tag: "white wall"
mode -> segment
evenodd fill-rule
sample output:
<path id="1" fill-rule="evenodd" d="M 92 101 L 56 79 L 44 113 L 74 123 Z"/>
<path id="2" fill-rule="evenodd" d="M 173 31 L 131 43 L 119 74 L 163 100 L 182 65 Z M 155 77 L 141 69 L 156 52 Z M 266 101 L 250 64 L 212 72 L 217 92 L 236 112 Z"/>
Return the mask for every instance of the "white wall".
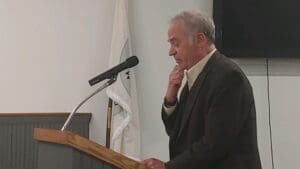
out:
<path id="1" fill-rule="evenodd" d="M 88 85 L 87 81 L 95 75 L 106 70 L 110 48 L 113 12 L 115 0 L 53 0 L 49 1 L 29 0 L 25 1 L 19 0 L 0 0 L 0 75 L 1 79 L 0 88 L 0 112 L 68 112 L 85 97 L 96 88 Z M 168 56 L 167 29 L 169 19 L 175 14 L 185 9 L 199 9 L 212 15 L 212 0 L 169 0 L 165 1 L 157 0 L 129 0 L 130 22 L 134 54 L 139 57 L 140 63 L 137 67 L 137 79 L 142 135 L 142 143 L 143 157 L 157 157 L 168 161 L 168 139 L 163 128 L 160 116 L 161 105 L 167 83 L 168 74 L 174 63 L 173 59 Z M 299 160 L 300 148 L 298 141 L 300 137 L 298 130 L 300 126 L 297 122 L 300 94 L 296 89 L 300 85 L 299 70 L 300 61 L 296 60 L 282 60 L 270 59 L 270 93 L 271 115 L 275 168 L 294 169 L 300 166 Z M 258 138 L 261 157 L 264 169 L 271 169 L 270 142 L 266 69 L 265 59 L 236 59 L 235 61 L 245 70 L 252 84 L 256 101 L 258 125 Z M 107 98 L 103 92 L 80 109 L 81 112 L 92 112 L 93 116 L 91 124 L 91 138 L 103 145 L 105 138 L 105 125 Z"/>
<path id="2" fill-rule="evenodd" d="M 110 47 L 114 0 L 51 0 L 47 1 L 33 0 L 0 0 L 0 75 L 1 79 L 0 88 L 0 112 L 69 112 L 85 97 L 96 88 L 90 87 L 87 81 L 92 77 L 105 70 L 108 65 L 108 59 Z M 81 112 L 92 112 L 93 116 L 91 124 L 91 135 L 93 139 L 104 144 L 104 139 L 106 112 L 107 98 L 103 92 L 79 110 Z"/>
<path id="3" fill-rule="evenodd" d="M 260 152 L 263 168 L 270 169 L 272 168 L 271 150 L 271 142 L 270 138 L 272 134 L 272 144 L 274 164 L 274 168 L 278 168 L 291 169 L 300 167 L 300 162 L 296 159 L 300 159 L 300 146 L 299 142 L 300 136 L 298 130 L 300 127 L 300 123 L 298 122 L 299 114 L 299 104 L 300 94 L 297 88 L 300 83 L 300 60 L 295 58 L 269 58 L 269 63 L 267 64 L 265 59 L 234 59 L 237 61 L 247 74 L 252 84 L 254 92 L 257 112 L 258 139 Z M 267 76 L 267 69 L 268 67 L 269 78 Z M 268 89 L 269 91 L 269 99 L 268 96 Z M 270 115 L 269 112 L 269 105 L 270 107 Z"/>

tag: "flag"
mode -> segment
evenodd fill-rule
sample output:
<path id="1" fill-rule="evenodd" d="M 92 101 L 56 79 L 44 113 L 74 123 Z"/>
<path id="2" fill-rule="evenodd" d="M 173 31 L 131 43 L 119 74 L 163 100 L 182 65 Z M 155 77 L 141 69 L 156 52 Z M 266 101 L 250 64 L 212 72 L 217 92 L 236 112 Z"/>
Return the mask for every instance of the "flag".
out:
<path id="1" fill-rule="evenodd" d="M 113 100 L 112 126 L 111 145 L 111 149 L 133 158 L 140 159 L 140 134 L 139 119 L 137 102 L 136 83 L 134 69 L 128 69 L 118 74 L 117 81 L 107 89 L 107 96 Z M 115 12 L 112 37 L 111 50 L 109 61 L 109 67 L 112 67 L 124 61 L 132 55 L 129 32 L 128 15 L 128 0 L 116 0 Z"/>

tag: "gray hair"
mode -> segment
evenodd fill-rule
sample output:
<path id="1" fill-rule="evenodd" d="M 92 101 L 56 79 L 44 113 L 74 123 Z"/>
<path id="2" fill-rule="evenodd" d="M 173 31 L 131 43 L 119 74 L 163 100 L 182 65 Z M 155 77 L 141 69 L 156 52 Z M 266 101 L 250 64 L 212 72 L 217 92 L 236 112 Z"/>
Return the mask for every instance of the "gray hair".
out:
<path id="1" fill-rule="evenodd" d="M 184 11 L 175 16 L 171 19 L 170 23 L 174 23 L 175 21 L 182 20 L 187 28 L 192 32 L 190 33 L 198 33 L 202 32 L 207 38 L 209 42 L 214 43 L 215 41 L 215 27 L 214 23 L 211 18 L 204 14 L 198 11 Z"/>

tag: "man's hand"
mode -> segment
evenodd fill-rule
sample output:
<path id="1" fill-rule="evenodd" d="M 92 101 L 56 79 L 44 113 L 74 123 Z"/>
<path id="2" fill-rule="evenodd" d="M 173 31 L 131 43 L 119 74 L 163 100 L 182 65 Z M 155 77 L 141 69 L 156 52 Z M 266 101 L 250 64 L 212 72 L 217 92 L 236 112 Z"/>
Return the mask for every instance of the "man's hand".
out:
<path id="1" fill-rule="evenodd" d="M 181 86 L 184 75 L 184 71 L 181 69 L 180 69 L 178 65 L 176 65 L 171 72 L 169 76 L 169 81 L 167 90 L 165 98 L 168 103 L 175 103 L 177 99 L 177 94 Z"/>
<path id="2" fill-rule="evenodd" d="M 150 159 L 143 160 L 142 163 L 147 167 L 150 169 L 166 169 L 164 164 L 165 163 L 159 160 L 154 158 L 150 158 Z"/>

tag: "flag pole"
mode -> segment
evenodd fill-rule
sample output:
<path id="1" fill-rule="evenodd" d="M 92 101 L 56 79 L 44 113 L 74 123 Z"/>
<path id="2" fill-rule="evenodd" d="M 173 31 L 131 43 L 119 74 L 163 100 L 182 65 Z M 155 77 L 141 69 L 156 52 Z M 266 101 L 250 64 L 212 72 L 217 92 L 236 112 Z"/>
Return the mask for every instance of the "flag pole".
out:
<path id="1" fill-rule="evenodd" d="M 107 123 L 106 128 L 106 148 L 108 148 L 109 150 L 110 146 L 111 130 L 111 126 L 112 112 L 112 102 L 113 102 L 111 98 L 109 98 L 107 112 L 107 121 L 106 125 Z"/>

